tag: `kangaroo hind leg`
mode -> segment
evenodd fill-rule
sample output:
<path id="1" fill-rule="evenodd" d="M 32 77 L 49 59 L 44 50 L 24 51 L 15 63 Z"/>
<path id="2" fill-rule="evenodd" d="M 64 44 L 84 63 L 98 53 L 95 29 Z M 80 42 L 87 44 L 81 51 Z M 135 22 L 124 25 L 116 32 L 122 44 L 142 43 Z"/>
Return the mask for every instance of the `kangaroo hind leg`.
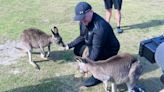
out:
<path id="1" fill-rule="evenodd" d="M 26 52 L 28 52 L 29 62 L 31 65 L 37 69 L 41 69 L 40 68 L 33 60 L 32 62 L 32 49 L 31 49 Z"/>

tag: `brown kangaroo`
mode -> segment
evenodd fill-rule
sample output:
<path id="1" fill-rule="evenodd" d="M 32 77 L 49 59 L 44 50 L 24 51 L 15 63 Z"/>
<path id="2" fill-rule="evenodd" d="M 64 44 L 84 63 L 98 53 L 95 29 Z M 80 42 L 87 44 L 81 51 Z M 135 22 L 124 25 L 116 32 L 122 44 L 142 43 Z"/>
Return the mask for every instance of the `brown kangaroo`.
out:
<path id="1" fill-rule="evenodd" d="M 94 61 L 86 57 L 85 58 L 79 57 L 76 58 L 76 61 L 78 61 L 78 65 L 81 72 L 85 72 L 83 73 L 89 72 L 96 78 L 100 80 L 104 83 L 105 91 L 108 92 L 110 92 L 107 89 L 108 82 L 111 82 L 112 88 L 112 92 L 116 92 L 117 87 L 116 84 L 119 84 L 126 83 L 126 84 L 128 88 L 128 92 L 135 92 L 132 89 L 135 87 L 136 83 L 136 82 L 139 78 L 142 72 L 142 67 L 138 60 L 132 55 L 127 53 L 123 53 L 123 54 L 116 55 L 106 60 L 96 61 Z"/>
<path id="2" fill-rule="evenodd" d="M 50 47 L 51 43 L 55 43 L 63 47 L 65 47 L 65 45 L 63 41 L 62 42 L 62 37 L 60 36 L 58 32 L 58 29 L 55 25 L 52 30 L 51 28 L 51 31 L 53 35 L 49 35 L 45 33 L 39 29 L 35 28 L 29 28 L 24 30 L 21 35 L 20 38 L 21 47 L 17 47 L 15 48 L 23 50 L 27 52 L 28 52 L 29 61 L 30 65 L 31 63 L 35 68 L 40 69 L 38 65 L 32 61 L 32 49 L 35 48 L 40 48 L 40 51 L 41 57 L 45 57 L 44 58 L 49 56 L 50 52 Z M 45 54 L 44 47 L 48 47 L 48 51 L 46 55 L 46 52 Z"/>

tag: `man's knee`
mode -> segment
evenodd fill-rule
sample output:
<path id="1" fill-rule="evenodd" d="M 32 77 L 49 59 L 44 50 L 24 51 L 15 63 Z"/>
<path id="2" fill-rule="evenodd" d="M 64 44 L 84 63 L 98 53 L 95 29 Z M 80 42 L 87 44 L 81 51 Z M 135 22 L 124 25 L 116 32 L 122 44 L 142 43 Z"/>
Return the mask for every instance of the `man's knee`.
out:
<path id="1" fill-rule="evenodd" d="M 112 9 L 106 9 L 107 12 L 111 14 L 112 14 Z"/>
<path id="2" fill-rule="evenodd" d="M 74 49 L 74 53 L 76 56 L 80 56 L 79 49 L 75 47 Z"/>
<path id="3" fill-rule="evenodd" d="M 82 46 L 76 46 L 74 49 L 74 54 L 78 56 L 82 56 L 84 50 L 86 46 L 84 45 L 80 45 Z"/>

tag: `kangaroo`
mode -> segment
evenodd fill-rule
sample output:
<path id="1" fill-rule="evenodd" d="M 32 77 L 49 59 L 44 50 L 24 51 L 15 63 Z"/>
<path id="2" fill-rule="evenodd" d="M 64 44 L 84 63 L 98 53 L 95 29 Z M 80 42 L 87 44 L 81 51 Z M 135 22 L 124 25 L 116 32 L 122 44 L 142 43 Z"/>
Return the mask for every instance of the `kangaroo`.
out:
<path id="1" fill-rule="evenodd" d="M 117 88 L 116 84 L 121 84 L 126 83 L 126 84 L 128 88 L 128 92 L 134 92 L 133 88 L 135 87 L 136 83 L 136 82 L 139 78 L 142 72 L 142 67 L 139 61 L 132 55 L 127 53 L 123 53 L 123 54 L 116 55 L 106 60 L 96 61 L 94 61 L 86 57 L 85 58 L 79 57 L 78 57 L 75 59 L 78 63 L 79 68 L 81 72 L 85 72 L 83 73 L 89 72 L 96 78 L 100 80 L 104 83 L 104 87 L 106 92 L 110 92 L 108 90 L 108 82 L 111 82 L 112 88 L 112 92 L 116 92 Z M 145 91 L 140 91 L 143 92 Z"/>
<path id="2" fill-rule="evenodd" d="M 58 29 L 55 25 L 51 30 L 51 31 L 53 35 L 49 35 L 45 33 L 39 29 L 35 28 L 31 28 L 25 29 L 22 33 L 20 37 L 20 42 L 22 46 L 23 47 L 17 47 L 15 48 L 23 50 L 28 53 L 29 61 L 29 63 L 33 65 L 35 68 L 40 69 L 38 65 L 32 61 L 32 49 L 35 48 L 40 48 L 40 54 L 42 58 L 45 58 L 49 56 L 50 52 L 50 47 L 51 43 L 55 43 L 63 47 L 65 47 L 65 46 L 64 42 L 63 42 L 61 37 L 58 32 Z M 48 47 L 48 51 L 46 55 L 46 52 L 45 54 L 44 47 Z"/>

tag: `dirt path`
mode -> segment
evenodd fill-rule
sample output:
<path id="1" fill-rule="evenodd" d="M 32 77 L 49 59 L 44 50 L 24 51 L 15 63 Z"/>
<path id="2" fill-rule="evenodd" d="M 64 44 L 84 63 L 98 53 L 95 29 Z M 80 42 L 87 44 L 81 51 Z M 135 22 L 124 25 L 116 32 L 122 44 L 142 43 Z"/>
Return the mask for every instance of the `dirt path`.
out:
<path id="1" fill-rule="evenodd" d="M 16 46 L 18 42 L 14 41 L 8 41 L 5 43 L 0 45 L 0 65 L 8 65 L 17 63 L 19 58 L 23 56 L 26 56 L 24 55 L 26 54 L 21 51 L 15 48 L 15 46 Z"/>

